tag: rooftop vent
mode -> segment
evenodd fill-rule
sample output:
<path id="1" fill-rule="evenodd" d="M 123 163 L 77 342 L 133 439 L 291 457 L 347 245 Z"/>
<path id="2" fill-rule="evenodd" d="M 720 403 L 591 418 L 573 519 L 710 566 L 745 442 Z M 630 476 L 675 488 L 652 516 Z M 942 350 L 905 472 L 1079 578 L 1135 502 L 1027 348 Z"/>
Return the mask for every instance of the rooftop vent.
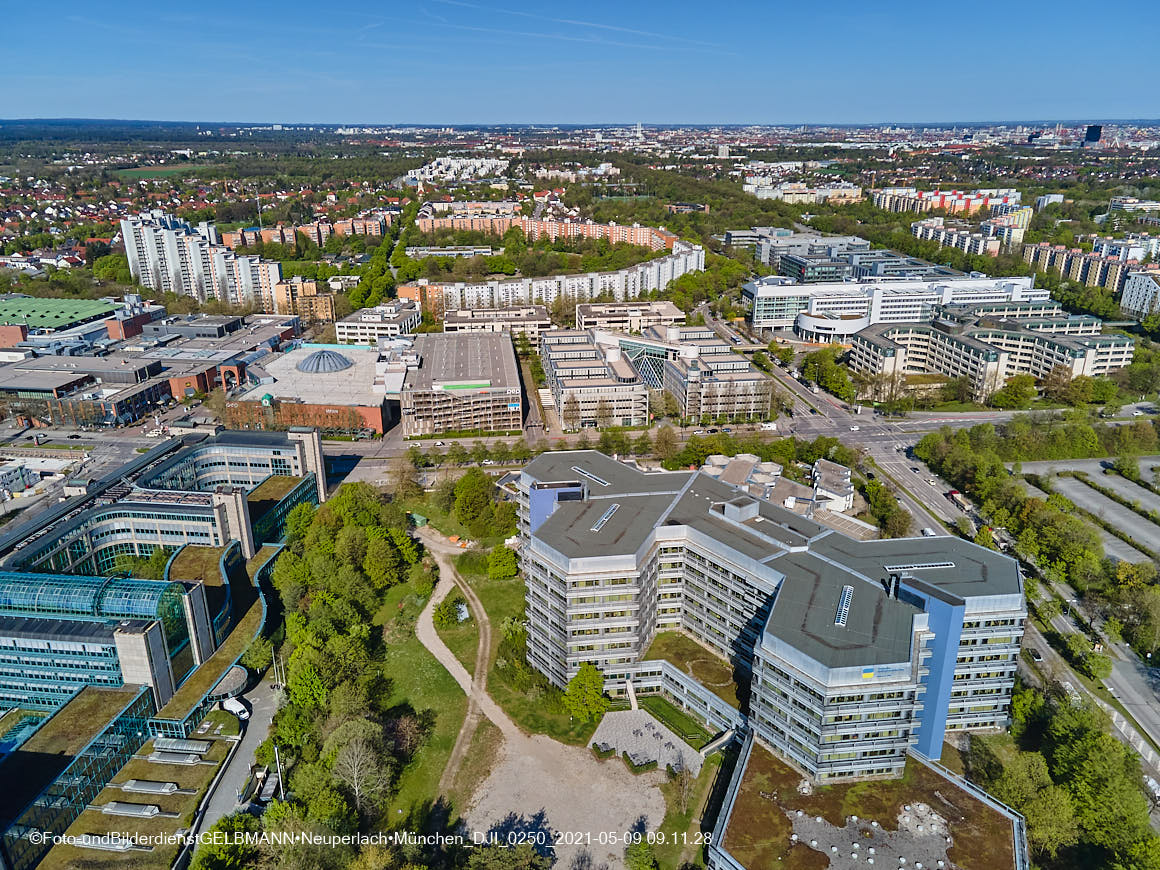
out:
<path id="1" fill-rule="evenodd" d="M 298 371 L 305 373 L 333 373 L 345 370 L 353 366 L 352 361 L 342 354 L 332 350 L 324 349 L 315 352 L 304 358 L 296 367 Z"/>
<path id="2" fill-rule="evenodd" d="M 609 483 L 596 475 L 578 466 L 572 466 L 570 469 L 601 486 L 609 486 Z"/>
<path id="3" fill-rule="evenodd" d="M 844 585 L 836 611 L 834 623 L 837 626 L 846 627 L 854 590 L 851 585 Z"/>
<path id="4" fill-rule="evenodd" d="M 615 503 L 610 506 L 591 528 L 590 531 L 595 532 L 599 532 L 611 517 L 616 513 L 620 506 L 619 503 Z"/>

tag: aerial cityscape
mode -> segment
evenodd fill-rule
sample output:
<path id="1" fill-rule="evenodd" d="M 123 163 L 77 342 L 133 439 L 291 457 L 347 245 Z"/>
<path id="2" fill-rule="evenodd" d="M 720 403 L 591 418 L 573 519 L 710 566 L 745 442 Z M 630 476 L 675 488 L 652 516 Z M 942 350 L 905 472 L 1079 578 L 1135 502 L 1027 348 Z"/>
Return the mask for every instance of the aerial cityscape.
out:
<path id="1" fill-rule="evenodd" d="M 1022 38 L 998 78 L 978 75 L 995 67 L 996 34 L 944 8 L 614 6 L 601 2 L 573 12 L 530 4 L 427 0 L 333 11 L 287 7 L 274 23 L 245 8 L 232 19 L 132 2 L 113 10 L 3 8 L 9 34 L 54 33 L 78 48 L 52 64 L 30 38 L 4 41 L 13 64 L 0 139 L 0 870 L 781 870 L 1160 870 L 1160 121 L 1126 84 L 1155 69 L 1146 7 L 1118 0 L 1101 15 L 1032 3 L 1009 11 L 1003 34 Z M 1115 64 L 1061 63 L 1049 90 L 1026 47 L 1102 38 L 1131 18 Z M 926 64 L 900 63 L 902 45 L 928 47 Z"/>

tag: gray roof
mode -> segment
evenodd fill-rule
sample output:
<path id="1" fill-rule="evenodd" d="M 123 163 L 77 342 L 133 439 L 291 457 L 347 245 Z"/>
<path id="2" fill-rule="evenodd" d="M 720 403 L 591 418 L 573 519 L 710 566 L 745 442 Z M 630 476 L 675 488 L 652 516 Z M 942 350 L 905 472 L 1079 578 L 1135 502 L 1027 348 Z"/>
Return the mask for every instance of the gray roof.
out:
<path id="1" fill-rule="evenodd" d="M 498 391 L 519 390 L 520 382 L 511 338 L 505 333 L 479 332 L 454 332 L 450 333 L 426 333 L 415 336 L 414 349 L 421 359 L 420 367 L 407 370 L 403 390 L 429 390 L 442 386 L 461 386 L 466 384 L 477 383 Z"/>
<path id="2" fill-rule="evenodd" d="M 921 609 L 904 601 L 889 597 L 881 584 L 863 582 L 840 567 L 810 553 L 790 553 L 779 558 L 775 566 L 785 574 L 766 625 L 766 632 L 786 642 L 802 653 L 830 668 L 853 667 L 909 661 L 912 636 L 912 619 Z M 845 626 L 836 624 L 837 610 L 844 586 L 854 587 Z"/>

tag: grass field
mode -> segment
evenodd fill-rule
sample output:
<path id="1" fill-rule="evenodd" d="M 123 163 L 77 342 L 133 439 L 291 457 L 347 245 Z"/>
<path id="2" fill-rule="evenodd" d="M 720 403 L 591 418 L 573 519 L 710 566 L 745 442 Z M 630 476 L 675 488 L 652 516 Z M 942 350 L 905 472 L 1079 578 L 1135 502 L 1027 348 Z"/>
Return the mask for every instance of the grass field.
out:
<path id="1" fill-rule="evenodd" d="M 438 634 L 460 663 L 464 665 L 469 674 L 474 675 L 475 662 L 479 643 L 479 628 L 476 619 L 472 618 L 451 628 L 435 628 Z"/>
<path id="2" fill-rule="evenodd" d="M 472 797 L 480 785 L 486 780 L 498 758 L 503 742 L 502 734 L 496 726 L 486 718 L 482 718 L 472 737 L 469 749 L 451 784 L 448 797 L 456 814 L 462 816 L 466 811 Z"/>
<path id="3" fill-rule="evenodd" d="M 212 168 L 208 165 L 200 164 L 179 164 L 181 165 L 130 168 L 114 170 L 115 174 L 124 179 L 162 178 L 190 174 L 195 174 L 199 171 Z"/>
<path id="4" fill-rule="evenodd" d="M 392 682 L 391 707 L 399 714 L 413 709 L 417 714 L 430 709 L 434 715 L 434 723 L 428 738 L 407 767 L 401 771 L 396 782 L 396 789 L 381 819 L 382 827 L 389 828 L 411 817 L 412 813 L 435 799 L 436 789 L 466 715 L 467 700 L 461 688 L 416 637 L 412 628 L 427 599 L 415 594 L 408 584 L 401 584 L 391 589 L 383 606 L 375 618 L 389 636 L 384 670 Z"/>
<path id="5" fill-rule="evenodd" d="M 638 704 L 660 722 L 696 749 L 700 749 L 714 737 L 694 716 L 677 707 L 660 695 L 646 695 L 638 698 Z"/>
<path id="6" fill-rule="evenodd" d="M 748 696 L 748 686 L 737 684 L 730 663 L 685 635 L 674 631 L 657 632 L 644 658 L 648 660 L 667 660 L 699 681 L 708 689 L 737 709 Z"/>

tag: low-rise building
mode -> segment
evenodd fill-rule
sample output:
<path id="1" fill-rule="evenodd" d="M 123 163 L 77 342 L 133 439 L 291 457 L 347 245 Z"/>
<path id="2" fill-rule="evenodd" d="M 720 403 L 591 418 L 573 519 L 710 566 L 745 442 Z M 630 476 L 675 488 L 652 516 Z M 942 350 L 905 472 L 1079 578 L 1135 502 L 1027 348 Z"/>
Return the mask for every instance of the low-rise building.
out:
<path id="1" fill-rule="evenodd" d="M 538 346 L 542 334 L 552 328 L 547 307 L 540 305 L 509 308 L 491 308 L 461 309 L 445 312 L 443 322 L 444 332 L 504 332 L 512 335 L 523 334 L 533 346 Z"/>
<path id="2" fill-rule="evenodd" d="M 400 397 L 400 406 L 403 436 L 410 437 L 455 432 L 513 432 L 522 429 L 523 411 L 520 381 L 513 345 L 508 336 L 492 332 L 470 332 L 466 333 L 426 333 L 415 336 L 413 348 L 414 362 L 408 366 Z"/>
<path id="3" fill-rule="evenodd" d="M 651 327 L 657 326 L 684 325 L 686 314 L 671 301 L 658 300 L 620 303 L 589 303 L 576 305 L 575 321 L 577 330 L 592 329 L 626 333 L 640 333 Z"/>
<path id="4" fill-rule="evenodd" d="M 422 322 L 422 315 L 419 305 L 413 301 L 401 298 L 372 308 L 364 308 L 336 322 L 336 339 L 341 344 L 357 344 L 375 346 L 380 339 L 389 339 L 413 333 Z"/>

